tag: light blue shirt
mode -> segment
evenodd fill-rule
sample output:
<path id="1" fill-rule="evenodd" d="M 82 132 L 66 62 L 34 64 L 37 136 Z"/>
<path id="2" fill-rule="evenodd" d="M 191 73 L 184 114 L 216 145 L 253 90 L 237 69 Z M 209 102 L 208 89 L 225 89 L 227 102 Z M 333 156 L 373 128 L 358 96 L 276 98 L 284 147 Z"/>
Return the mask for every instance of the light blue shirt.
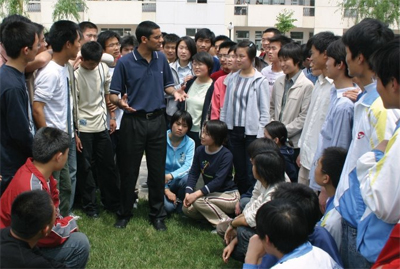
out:
<path id="1" fill-rule="evenodd" d="M 341 147 L 348 150 L 352 139 L 352 133 L 354 110 L 354 104 L 348 97 L 343 97 L 343 93 L 352 89 L 357 89 L 353 87 L 341 89 L 337 89 L 333 85 L 331 92 L 330 103 L 327 116 L 320 132 L 317 149 L 314 158 L 310 171 L 310 187 L 315 190 L 320 190 L 320 186 L 315 181 L 315 177 L 314 175 L 317 161 L 321 157 L 324 150 L 329 147 Z"/>

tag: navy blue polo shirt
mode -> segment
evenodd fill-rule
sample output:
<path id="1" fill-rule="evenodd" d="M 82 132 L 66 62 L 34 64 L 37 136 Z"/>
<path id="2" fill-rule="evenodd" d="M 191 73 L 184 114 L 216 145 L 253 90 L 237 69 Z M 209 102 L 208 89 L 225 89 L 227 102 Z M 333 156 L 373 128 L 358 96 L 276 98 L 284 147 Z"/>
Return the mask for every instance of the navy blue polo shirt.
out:
<path id="1" fill-rule="evenodd" d="M 110 93 L 123 95 L 127 92 L 129 106 L 141 112 L 151 112 L 160 109 L 165 108 L 165 104 L 164 89 L 175 84 L 174 82 L 171 70 L 167 60 L 164 54 L 154 50 L 150 64 L 139 53 L 136 48 L 133 52 L 121 57 L 118 61 L 114 71 L 110 87 Z"/>

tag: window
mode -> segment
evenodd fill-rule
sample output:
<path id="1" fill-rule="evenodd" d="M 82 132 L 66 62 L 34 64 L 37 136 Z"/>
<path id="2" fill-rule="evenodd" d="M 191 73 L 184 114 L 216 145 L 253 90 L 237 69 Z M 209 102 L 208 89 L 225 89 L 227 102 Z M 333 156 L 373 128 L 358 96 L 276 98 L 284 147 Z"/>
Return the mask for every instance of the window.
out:
<path id="1" fill-rule="evenodd" d="M 142 3 L 142 12 L 156 12 L 156 3 Z"/>
<path id="2" fill-rule="evenodd" d="M 235 6 L 234 15 L 247 15 L 247 7 L 239 6 Z"/>
<path id="3" fill-rule="evenodd" d="M 207 2 L 207 0 L 187 0 L 188 3 L 195 3 L 198 2 L 196 3 L 206 4 Z"/>
<path id="4" fill-rule="evenodd" d="M 255 31 L 255 41 L 256 47 L 259 51 L 260 50 L 262 45 L 261 44 L 262 35 L 262 31 Z"/>
<path id="5" fill-rule="evenodd" d="M 117 33 L 122 37 L 122 36 L 130 34 L 132 30 L 131 28 L 101 28 L 101 32 L 104 31 L 108 30 L 113 31 Z"/>
<path id="6" fill-rule="evenodd" d="M 309 32 L 309 38 L 310 40 L 313 36 L 314 35 L 313 32 Z"/>
<path id="7" fill-rule="evenodd" d="M 303 16 L 315 16 L 315 8 L 304 7 L 303 10 Z"/>
<path id="8" fill-rule="evenodd" d="M 28 12 L 40 12 L 41 10 L 41 5 L 40 0 L 33 0 L 35 1 L 30 0 L 28 4 Z"/>
<path id="9" fill-rule="evenodd" d="M 189 36 L 194 37 L 198 30 L 202 29 L 200 28 L 186 28 L 186 35 Z"/>
<path id="10" fill-rule="evenodd" d="M 297 39 L 302 40 L 303 38 L 303 32 L 290 32 L 290 37 L 293 39 Z"/>
<path id="11" fill-rule="evenodd" d="M 249 31 L 242 31 L 238 30 L 237 32 L 236 30 L 236 38 L 249 39 Z"/>

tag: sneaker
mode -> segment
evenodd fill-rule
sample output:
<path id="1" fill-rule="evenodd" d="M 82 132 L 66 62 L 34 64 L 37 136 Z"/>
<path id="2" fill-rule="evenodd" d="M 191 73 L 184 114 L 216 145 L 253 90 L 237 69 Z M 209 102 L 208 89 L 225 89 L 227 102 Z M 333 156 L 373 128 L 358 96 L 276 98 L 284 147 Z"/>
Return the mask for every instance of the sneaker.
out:
<path id="1" fill-rule="evenodd" d="M 214 228 L 211 232 L 211 234 L 217 234 L 217 230 L 215 229 Z"/>
<path id="2" fill-rule="evenodd" d="M 138 201 L 140 200 L 136 199 L 134 203 L 133 208 L 136 209 L 138 208 Z"/>
<path id="3" fill-rule="evenodd" d="M 71 212 L 69 215 L 69 216 L 73 217 L 74 220 L 79 220 L 81 217 L 79 215 L 75 215 L 75 214 Z"/>

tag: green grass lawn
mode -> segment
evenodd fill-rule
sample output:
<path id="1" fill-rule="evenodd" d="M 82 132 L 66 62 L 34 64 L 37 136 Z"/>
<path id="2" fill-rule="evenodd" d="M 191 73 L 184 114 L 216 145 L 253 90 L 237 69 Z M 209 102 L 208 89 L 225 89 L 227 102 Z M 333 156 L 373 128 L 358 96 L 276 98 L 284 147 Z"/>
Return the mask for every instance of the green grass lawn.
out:
<path id="1" fill-rule="evenodd" d="M 221 259 L 223 248 L 222 239 L 216 234 L 210 234 L 212 229 L 211 225 L 201 224 L 189 219 L 184 218 L 176 214 L 166 220 L 166 224 L 169 229 L 165 232 L 158 232 L 148 223 L 148 206 L 147 201 L 139 201 L 138 209 L 134 209 L 134 216 L 129 223 L 126 229 L 117 229 L 113 227 L 115 220 L 115 216 L 106 212 L 102 212 L 100 218 L 96 219 L 90 219 L 81 211 L 74 212 L 82 217 L 77 221 L 81 231 L 85 233 L 88 237 L 91 245 L 91 251 L 87 268 L 241 268 L 242 264 L 232 259 L 226 264 Z"/>

